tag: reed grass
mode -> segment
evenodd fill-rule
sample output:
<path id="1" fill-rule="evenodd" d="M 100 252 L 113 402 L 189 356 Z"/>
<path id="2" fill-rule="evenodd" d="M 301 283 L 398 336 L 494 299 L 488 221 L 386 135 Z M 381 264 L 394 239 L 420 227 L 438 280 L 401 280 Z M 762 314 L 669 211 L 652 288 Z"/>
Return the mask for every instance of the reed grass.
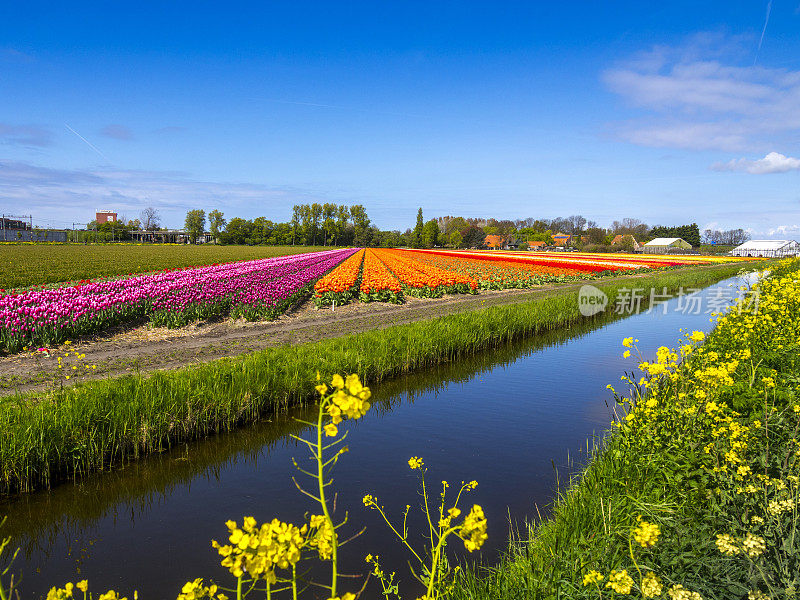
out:
<path id="1" fill-rule="evenodd" d="M 173 444 L 228 430 L 260 418 L 264 413 L 315 401 L 314 376 L 318 371 L 326 378 L 334 373 L 356 373 L 369 385 L 416 369 L 454 361 L 510 341 L 584 320 L 580 313 L 575 290 L 554 290 L 551 295 L 519 304 L 493 307 L 304 345 L 276 348 L 171 371 L 90 382 L 42 395 L 20 395 L 0 400 L 0 495 L 26 492 L 114 467 L 148 453 L 164 450 Z M 680 287 L 700 287 L 736 274 L 740 265 L 723 264 L 655 273 L 596 286 L 607 294 L 611 306 L 624 288 L 641 287 L 676 290 Z"/>

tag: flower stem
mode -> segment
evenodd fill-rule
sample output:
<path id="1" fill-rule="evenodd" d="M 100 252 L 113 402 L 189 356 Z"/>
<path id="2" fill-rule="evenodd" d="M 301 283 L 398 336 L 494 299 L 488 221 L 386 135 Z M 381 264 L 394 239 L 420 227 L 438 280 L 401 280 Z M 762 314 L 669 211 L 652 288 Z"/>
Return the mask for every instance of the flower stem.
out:
<path id="1" fill-rule="evenodd" d="M 317 426 L 317 446 L 315 456 L 317 463 L 317 475 L 319 494 L 319 500 L 325 518 L 332 531 L 331 548 L 332 574 L 331 572 L 331 597 L 336 597 L 337 577 L 337 562 L 338 538 L 330 515 L 328 509 L 325 494 L 325 490 L 322 454 L 323 454 L 323 442 L 322 438 L 323 430 L 323 421 L 325 401 L 320 403 Z"/>

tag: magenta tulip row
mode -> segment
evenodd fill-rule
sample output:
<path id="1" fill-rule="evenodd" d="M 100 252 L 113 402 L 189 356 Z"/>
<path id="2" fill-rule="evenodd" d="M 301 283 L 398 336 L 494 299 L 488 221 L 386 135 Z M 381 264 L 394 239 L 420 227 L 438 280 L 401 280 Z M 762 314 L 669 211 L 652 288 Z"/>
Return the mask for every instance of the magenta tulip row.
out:
<path id="1" fill-rule="evenodd" d="M 158 325 L 179 326 L 193 320 L 233 311 L 243 316 L 257 318 L 260 314 L 271 316 L 298 293 L 355 252 L 352 248 L 311 253 L 165 272 L 108 281 L 101 281 L 67 287 L 28 291 L 18 294 L 0 295 L 0 345 L 8 351 L 18 350 L 27 345 L 59 342 L 70 337 L 141 317 L 148 317 Z"/>

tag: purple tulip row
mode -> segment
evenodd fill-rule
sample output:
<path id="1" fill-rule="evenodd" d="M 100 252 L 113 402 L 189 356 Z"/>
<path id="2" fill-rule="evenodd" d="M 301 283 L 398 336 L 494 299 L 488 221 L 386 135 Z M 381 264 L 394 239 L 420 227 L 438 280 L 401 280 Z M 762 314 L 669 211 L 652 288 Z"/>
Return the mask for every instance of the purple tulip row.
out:
<path id="1" fill-rule="evenodd" d="M 308 285 L 355 252 L 354 248 L 311 253 L 165 272 L 109 281 L 92 282 L 75 286 L 29 291 L 20 294 L 0 295 L 0 345 L 8 351 L 17 351 L 25 345 L 56 343 L 70 337 L 141 317 L 148 317 L 157 325 L 179 326 L 196 319 L 239 310 L 242 316 L 258 318 L 257 313 L 269 316 Z"/>

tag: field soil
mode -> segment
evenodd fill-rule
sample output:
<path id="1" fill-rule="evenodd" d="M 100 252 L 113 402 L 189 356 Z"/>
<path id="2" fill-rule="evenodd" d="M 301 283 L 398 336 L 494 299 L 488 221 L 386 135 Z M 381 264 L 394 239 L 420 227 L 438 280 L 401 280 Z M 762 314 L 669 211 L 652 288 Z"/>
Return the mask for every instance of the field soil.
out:
<path id="1" fill-rule="evenodd" d="M 585 281 L 530 289 L 483 291 L 477 295 L 450 295 L 436 299 L 407 297 L 404 305 L 377 303 L 353 303 L 341 307 L 317 309 L 309 299 L 269 323 L 224 320 L 205 322 L 178 329 L 153 328 L 145 322 L 119 327 L 55 348 L 0 357 L 0 396 L 70 385 L 78 381 L 165 369 L 175 369 L 189 365 L 285 345 L 295 345 L 457 313 L 477 310 L 485 307 L 524 302 L 562 290 L 577 291 Z M 595 284 L 646 277 L 647 273 L 593 280 Z"/>

